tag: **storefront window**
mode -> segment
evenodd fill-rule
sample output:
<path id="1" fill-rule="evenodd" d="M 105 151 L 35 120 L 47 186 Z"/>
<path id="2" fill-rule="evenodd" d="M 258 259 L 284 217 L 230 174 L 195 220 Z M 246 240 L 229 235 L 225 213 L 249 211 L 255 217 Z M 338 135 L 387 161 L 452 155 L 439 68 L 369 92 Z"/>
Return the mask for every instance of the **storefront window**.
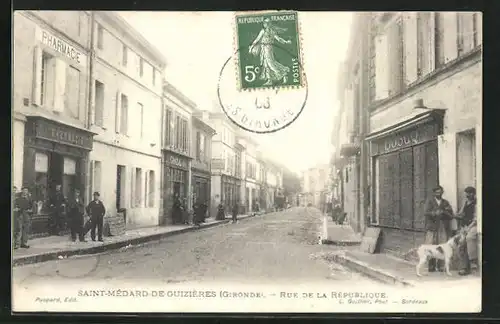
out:
<path id="1" fill-rule="evenodd" d="M 36 202 L 37 206 L 36 214 L 48 212 L 48 155 L 44 153 L 38 152 L 35 155 L 35 184 L 32 190 L 32 199 Z"/>

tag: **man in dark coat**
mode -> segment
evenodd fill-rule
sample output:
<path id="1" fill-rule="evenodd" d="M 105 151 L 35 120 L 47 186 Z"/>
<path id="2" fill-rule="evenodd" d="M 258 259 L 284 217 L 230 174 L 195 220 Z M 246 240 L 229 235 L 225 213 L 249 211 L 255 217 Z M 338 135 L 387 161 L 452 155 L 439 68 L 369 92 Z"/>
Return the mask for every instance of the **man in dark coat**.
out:
<path id="1" fill-rule="evenodd" d="M 74 195 L 68 201 L 68 215 L 72 241 L 75 242 L 78 234 L 79 242 L 85 242 L 83 230 L 84 215 L 85 211 L 85 207 L 84 202 L 80 195 L 80 190 L 75 188 Z"/>
<path id="2" fill-rule="evenodd" d="M 90 217 L 90 221 L 86 225 L 84 229 L 83 236 L 91 229 L 91 237 L 92 241 L 96 241 L 96 229 L 97 227 L 98 241 L 103 243 L 103 234 L 104 216 L 106 212 L 104 205 L 100 199 L 100 192 L 93 192 L 93 199 L 86 208 L 86 212 Z"/>
<path id="3" fill-rule="evenodd" d="M 49 228 L 52 235 L 61 235 L 64 229 L 65 221 L 65 215 L 66 199 L 62 191 L 60 183 L 55 187 L 55 191 L 50 199 L 50 203 L 51 211 L 49 222 Z"/>
<path id="4" fill-rule="evenodd" d="M 466 237 L 465 244 L 460 245 L 460 268 L 459 275 L 469 275 L 471 272 L 471 264 L 477 264 L 478 258 L 478 237 L 477 230 L 476 207 L 476 189 L 473 187 L 468 187 L 464 189 L 466 199 L 464 204 L 456 216 L 460 221 L 459 227 L 466 228 Z"/>
<path id="5" fill-rule="evenodd" d="M 206 218 L 208 209 L 208 201 L 206 201 L 201 204 L 202 212 L 202 214 L 201 223 L 205 223 L 206 222 Z"/>
<path id="6" fill-rule="evenodd" d="M 27 187 L 23 187 L 21 195 L 17 196 L 14 203 L 14 210 L 17 210 L 15 222 L 15 227 L 16 231 L 14 237 L 14 247 L 16 250 L 19 246 L 22 248 L 29 248 L 28 241 L 28 237 L 30 229 L 31 221 L 31 215 L 33 211 L 33 202 L 30 196 L 29 191 Z"/>
<path id="7" fill-rule="evenodd" d="M 237 223 L 237 217 L 239 209 L 239 207 L 237 201 L 235 201 L 232 208 L 232 223 Z"/>
<path id="8" fill-rule="evenodd" d="M 451 205 L 446 199 L 442 198 L 444 191 L 441 186 L 438 186 L 433 189 L 433 197 L 430 197 L 426 202 L 424 206 L 424 214 L 426 221 L 425 225 L 426 229 L 425 244 L 441 244 L 446 242 L 451 235 L 451 220 L 453 217 L 453 211 Z M 439 271 L 443 271 L 443 261 L 441 260 L 431 259 L 428 264 L 429 266 L 429 272 Z"/>

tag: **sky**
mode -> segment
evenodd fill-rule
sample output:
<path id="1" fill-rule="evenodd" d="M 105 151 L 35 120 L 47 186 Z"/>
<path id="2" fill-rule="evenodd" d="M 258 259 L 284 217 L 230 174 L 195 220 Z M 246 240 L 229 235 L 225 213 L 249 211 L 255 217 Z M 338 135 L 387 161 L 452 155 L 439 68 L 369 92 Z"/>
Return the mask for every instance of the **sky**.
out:
<path id="1" fill-rule="evenodd" d="M 334 149 L 330 142 L 334 121 L 334 117 L 339 105 L 336 92 L 336 85 L 339 66 L 345 58 L 349 37 L 352 14 L 345 12 L 299 12 L 300 31 L 302 35 L 303 64 L 308 82 L 308 100 L 299 118 L 287 128 L 271 134 L 248 134 L 256 139 L 260 144 L 260 150 L 267 156 L 296 172 L 328 162 Z M 217 99 L 217 82 L 222 65 L 234 53 L 233 44 L 234 33 L 233 26 L 234 12 L 120 12 L 121 15 L 164 55 L 167 61 L 165 72 L 166 79 L 197 104 L 200 109 L 215 111 L 214 103 Z"/>

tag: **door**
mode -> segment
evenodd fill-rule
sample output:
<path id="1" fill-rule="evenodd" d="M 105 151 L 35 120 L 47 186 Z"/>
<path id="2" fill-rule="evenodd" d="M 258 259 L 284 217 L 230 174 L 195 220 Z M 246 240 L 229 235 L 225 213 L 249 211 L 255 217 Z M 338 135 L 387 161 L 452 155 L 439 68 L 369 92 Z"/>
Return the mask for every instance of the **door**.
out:
<path id="1" fill-rule="evenodd" d="M 62 186 L 64 161 L 63 156 L 57 153 L 51 152 L 49 155 L 49 169 L 48 176 L 50 192 L 53 193 L 55 190 L 56 185 L 61 184 Z"/>
<path id="2" fill-rule="evenodd" d="M 123 196 L 125 179 L 124 180 L 125 172 L 125 166 L 121 165 L 117 165 L 116 178 L 116 208 L 118 212 L 122 207 Z"/>

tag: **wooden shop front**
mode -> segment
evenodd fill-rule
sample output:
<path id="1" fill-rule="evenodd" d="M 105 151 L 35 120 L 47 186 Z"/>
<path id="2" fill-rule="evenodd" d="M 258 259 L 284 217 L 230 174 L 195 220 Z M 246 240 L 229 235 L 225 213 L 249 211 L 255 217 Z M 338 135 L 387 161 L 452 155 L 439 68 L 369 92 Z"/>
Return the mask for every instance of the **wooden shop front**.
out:
<path id="1" fill-rule="evenodd" d="M 421 118 L 402 127 L 396 127 L 373 134 L 366 139 L 370 142 L 370 148 L 372 175 L 372 213 L 371 226 L 381 228 L 380 252 L 388 252 L 400 256 L 412 248 L 418 246 L 424 242 L 425 219 L 423 211 L 425 200 L 432 194 L 432 190 L 438 183 L 438 149 L 437 138 L 441 131 L 441 121 L 430 113 L 426 118 Z"/>
<path id="2" fill-rule="evenodd" d="M 23 185 L 29 187 L 36 206 L 32 219 L 32 225 L 31 232 L 32 236 L 44 236 L 48 234 L 48 223 L 51 210 L 50 208 L 49 199 L 58 184 L 62 185 L 62 191 L 67 198 L 78 188 L 85 201 L 88 201 L 85 188 L 87 173 L 88 156 L 93 147 L 93 133 L 87 130 L 74 127 L 38 116 L 29 116 L 26 123 L 25 132 L 23 175 Z"/>

